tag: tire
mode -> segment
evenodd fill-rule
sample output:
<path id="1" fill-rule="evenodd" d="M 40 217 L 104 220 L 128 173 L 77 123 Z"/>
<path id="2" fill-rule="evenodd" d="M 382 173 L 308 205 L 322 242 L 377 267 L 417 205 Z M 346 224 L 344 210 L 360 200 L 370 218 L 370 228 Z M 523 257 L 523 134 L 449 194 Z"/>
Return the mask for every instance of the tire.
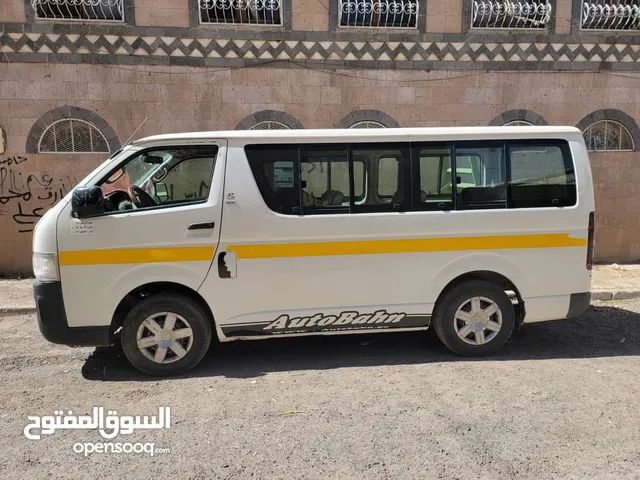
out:
<path id="1" fill-rule="evenodd" d="M 515 324 L 515 313 L 512 302 L 504 291 L 495 284 L 482 280 L 469 280 L 457 285 L 445 292 L 437 305 L 433 320 L 435 332 L 442 343 L 450 350 L 460 356 L 469 357 L 488 356 L 494 354 L 507 342 L 513 331 Z M 491 314 L 495 305 L 499 310 Z M 470 324 L 471 331 L 465 329 Z M 482 313 L 473 315 L 481 309 Z M 456 316 L 465 318 L 456 320 Z M 474 297 L 479 302 L 473 302 Z M 495 330 L 498 323 L 500 328 Z"/>
<path id="2" fill-rule="evenodd" d="M 186 296 L 175 294 L 156 294 L 143 299 L 130 310 L 124 319 L 121 334 L 121 344 L 125 355 L 132 366 L 141 372 L 154 376 L 169 376 L 181 374 L 195 367 L 202 359 L 207 352 L 211 342 L 212 332 L 212 322 L 199 304 Z M 166 322 L 174 322 L 174 327 L 170 332 L 167 328 L 160 331 L 157 327 L 170 327 Z M 139 337 L 141 341 L 141 347 L 137 346 Z M 162 364 L 158 361 L 162 356 Z M 147 322 L 150 318 L 154 322 Z"/>

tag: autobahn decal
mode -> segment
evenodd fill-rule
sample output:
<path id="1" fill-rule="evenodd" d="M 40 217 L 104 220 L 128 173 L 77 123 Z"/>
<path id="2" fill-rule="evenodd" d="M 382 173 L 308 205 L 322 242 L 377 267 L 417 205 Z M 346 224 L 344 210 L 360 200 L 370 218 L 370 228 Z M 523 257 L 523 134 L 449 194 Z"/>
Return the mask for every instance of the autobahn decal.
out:
<path id="1" fill-rule="evenodd" d="M 428 327 L 430 322 L 430 315 L 423 315 L 409 314 L 402 312 L 388 312 L 384 310 L 377 310 L 371 313 L 366 313 L 350 310 L 331 315 L 319 313 L 310 316 L 298 317 L 292 317 L 286 314 L 281 315 L 270 321 L 236 324 L 221 326 L 222 331 L 226 337 L 271 335 L 357 330 L 368 330 L 395 329 Z"/>

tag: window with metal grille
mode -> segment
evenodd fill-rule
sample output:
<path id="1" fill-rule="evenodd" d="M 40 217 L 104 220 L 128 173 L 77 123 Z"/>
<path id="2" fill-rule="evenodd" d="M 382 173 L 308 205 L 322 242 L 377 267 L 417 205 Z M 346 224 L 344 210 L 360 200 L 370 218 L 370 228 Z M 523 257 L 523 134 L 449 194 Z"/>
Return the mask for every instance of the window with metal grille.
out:
<path id="1" fill-rule="evenodd" d="M 372 121 L 360 121 L 355 123 L 348 128 L 352 129 L 373 128 L 387 128 L 382 124 L 378 122 Z"/>
<path id="2" fill-rule="evenodd" d="M 586 30 L 640 30 L 640 0 L 589 0 L 582 2 L 581 17 L 581 29 Z"/>
<path id="3" fill-rule="evenodd" d="M 200 23 L 244 24 L 263 25 L 282 25 L 281 0 L 199 0 Z"/>
<path id="4" fill-rule="evenodd" d="M 107 140 L 101 132 L 93 125 L 85 121 L 77 119 L 63 119 L 52 124 L 43 132 L 38 145 L 38 153 L 109 153 L 109 148 Z"/>
<path id="5" fill-rule="evenodd" d="M 523 120 L 514 120 L 504 124 L 504 126 L 533 126 L 533 124 L 527 121 Z"/>
<path id="6" fill-rule="evenodd" d="M 549 0 L 473 0 L 471 12 L 472 17 L 471 22 L 472 28 L 493 29 L 546 29 L 551 17 L 552 6 Z"/>
<path id="7" fill-rule="evenodd" d="M 339 4 L 340 27 L 362 27 L 385 28 L 389 27 L 398 28 L 417 28 L 417 19 L 419 11 L 419 4 L 418 0 L 337 0 Z"/>
<path id="8" fill-rule="evenodd" d="M 283 123 L 275 121 L 262 121 L 251 127 L 250 130 L 280 130 L 291 129 Z"/>
<path id="9" fill-rule="evenodd" d="M 618 122 L 611 120 L 604 120 L 593 123 L 584 130 L 583 134 L 588 151 L 634 151 L 634 144 L 632 136 L 628 129 Z"/>
<path id="10" fill-rule="evenodd" d="M 124 0 L 31 0 L 31 4 L 37 19 L 54 20 L 74 20 L 115 21 L 122 22 L 125 20 L 124 15 Z"/>

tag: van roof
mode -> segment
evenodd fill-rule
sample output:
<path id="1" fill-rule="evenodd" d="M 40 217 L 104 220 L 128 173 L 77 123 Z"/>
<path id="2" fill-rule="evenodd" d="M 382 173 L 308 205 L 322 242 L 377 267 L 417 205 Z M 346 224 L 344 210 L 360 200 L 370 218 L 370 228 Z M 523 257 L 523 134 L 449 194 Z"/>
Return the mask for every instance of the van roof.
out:
<path id="1" fill-rule="evenodd" d="M 163 143 L 179 141 L 197 142 L 217 139 L 238 140 L 249 143 L 256 142 L 262 143 L 291 142 L 296 143 L 301 141 L 310 140 L 324 142 L 338 142 L 346 140 L 404 141 L 420 139 L 433 141 L 458 138 L 481 139 L 527 138 L 542 137 L 557 137 L 581 135 L 581 131 L 576 127 L 568 126 L 476 126 L 474 127 L 432 127 L 398 128 L 342 129 L 302 129 L 207 131 L 164 134 L 145 137 L 130 143 L 135 146 L 145 146 L 149 144 Z"/>

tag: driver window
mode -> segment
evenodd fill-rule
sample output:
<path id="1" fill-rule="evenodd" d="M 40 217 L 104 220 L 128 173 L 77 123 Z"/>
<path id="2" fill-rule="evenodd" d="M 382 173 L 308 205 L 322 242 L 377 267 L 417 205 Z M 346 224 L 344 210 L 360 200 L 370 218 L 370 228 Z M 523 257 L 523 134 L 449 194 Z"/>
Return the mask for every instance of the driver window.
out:
<path id="1" fill-rule="evenodd" d="M 100 185 L 105 197 L 105 202 L 108 210 L 126 210 L 168 205 L 176 205 L 204 201 L 208 198 L 217 152 L 217 146 L 193 147 L 168 148 L 146 151 L 135 156 L 104 180 Z"/>

